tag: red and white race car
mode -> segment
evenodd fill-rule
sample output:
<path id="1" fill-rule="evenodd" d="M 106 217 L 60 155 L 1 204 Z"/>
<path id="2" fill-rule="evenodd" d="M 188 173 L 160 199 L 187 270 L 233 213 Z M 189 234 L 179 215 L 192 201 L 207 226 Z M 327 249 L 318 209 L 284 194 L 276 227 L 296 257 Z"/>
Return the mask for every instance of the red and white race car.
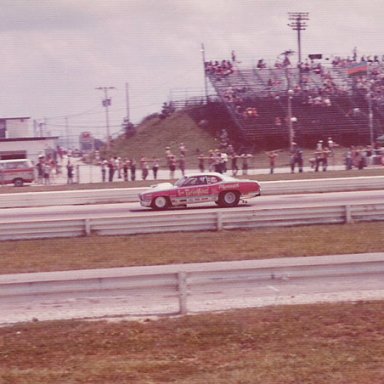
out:
<path id="1" fill-rule="evenodd" d="M 238 179 L 224 174 L 209 172 L 207 173 L 197 173 L 181 177 L 175 184 L 167 183 L 161 183 L 153 186 L 149 189 L 139 194 L 140 204 L 145 207 L 150 207 L 157 210 L 180 206 L 186 206 L 193 203 L 213 202 L 222 207 L 233 207 L 237 206 L 240 200 L 255 197 L 260 195 L 261 191 L 259 183 L 253 180 Z"/>

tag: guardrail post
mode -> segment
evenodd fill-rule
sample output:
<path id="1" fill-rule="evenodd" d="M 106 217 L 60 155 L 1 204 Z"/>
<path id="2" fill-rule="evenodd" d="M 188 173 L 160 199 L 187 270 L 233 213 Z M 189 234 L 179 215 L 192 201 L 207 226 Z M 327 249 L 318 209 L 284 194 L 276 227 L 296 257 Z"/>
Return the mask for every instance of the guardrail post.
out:
<path id="1" fill-rule="evenodd" d="M 217 212 L 217 220 L 216 227 L 217 231 L 219 231 L 223 229 L 223 224 L 222 220 L 223 218 L 222 216 L 222 212 L 218 211 Z"/>
<path id="2" fill-rule="evenodd" d="M 85 235 L 87 236 L 91 235 L 91 224 L 89 219 L 85 219 Z"/>
<path id="3" fill-rule="evenodd" d="M 178 275 L 178 281 L 179 301 L 179 310 L 180 314 L 184 315 L 187 314 L 187 294 L 188 296 L 187 288 L 188 290 L 187 283 L 187 273 L 185 272 L 179 272 Z"/>
<path id="4" fill-rule="evenodd" d="M 345 208 L 345 222 L 346 224 L 350 224 L 354 222 L 353 221 L 351 210 L 351 206 L 350 205 L 346 205 Z"/>

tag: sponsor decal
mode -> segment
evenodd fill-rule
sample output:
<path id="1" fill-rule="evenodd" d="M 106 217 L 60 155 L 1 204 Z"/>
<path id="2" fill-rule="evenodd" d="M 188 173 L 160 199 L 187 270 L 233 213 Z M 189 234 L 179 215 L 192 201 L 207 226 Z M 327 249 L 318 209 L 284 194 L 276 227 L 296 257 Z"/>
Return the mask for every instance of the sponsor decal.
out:
<path id="1" fill-rule="evenodd" d="M 240 188 L 240 187 L 239 183 L 234 183 L 236 184 L 222 184 L 221 187 L 222 190 L 231 189 L 237 188 L 236 189 Z"/>
<path id="2" fill-rule="evenodd" d="M 189 189 L 184 192 L 186 192 L 186 196 L 196 196 L 207 195 L 209 193 L 209 189 L 206 187 L 201 187 L 199 188 Z"/>

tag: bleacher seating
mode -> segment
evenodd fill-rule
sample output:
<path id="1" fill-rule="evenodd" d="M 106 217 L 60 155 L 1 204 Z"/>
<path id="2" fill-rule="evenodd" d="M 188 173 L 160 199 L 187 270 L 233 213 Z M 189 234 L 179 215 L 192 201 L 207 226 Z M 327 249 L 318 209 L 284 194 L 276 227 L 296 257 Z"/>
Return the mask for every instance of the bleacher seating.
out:
<path id="1" fill-rule="evenodd" d="M 314 70 L 301 70 L 291 67 L 269 68 L 242 68 L 237 64 L 229 74 L 206 73 L 219 98 L 226 106 L 231 116 L 236 123 L 240 135 L 245 141 L 264 146 L 262 147 L 288 145 L 288 88 L 294 92 L 290 100 L 293 120 L 294 140 L 299 141 L 301 145 L 312 145 L 320 139 L 326 139 L 329 135 L 341 144 L 370 143 L 369 105 L 366 95 L 368 91 L 363 87 L 357 90 L 356 83 L 352 77 L 348 76 L 348 67 L 331 65 L 319 67 Z M 383 98 L 375 100 L 371 105 L 374 138 L 384 133 L 384 88 Z M 378 68 L 383 64 L 373 63 L 371 69 Z M 381 67 L 383 75 L 384 80 L 384 71 Z"/>

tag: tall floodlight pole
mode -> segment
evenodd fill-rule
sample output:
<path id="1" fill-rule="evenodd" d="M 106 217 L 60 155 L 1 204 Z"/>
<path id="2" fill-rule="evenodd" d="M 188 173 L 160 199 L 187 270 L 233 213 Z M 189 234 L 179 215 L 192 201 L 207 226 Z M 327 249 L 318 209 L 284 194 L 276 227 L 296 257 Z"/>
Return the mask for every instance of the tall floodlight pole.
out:
<path id="1" fill-rule="evenodd" d="M 306 30 L 307 25 L 306 23 L 309 19 L 309 13 L 307 12 L 289 12 L 288 14 L 290 23 L 288 24 L 293 30 L 297 31 L 298 53 L 298 63 L 299 65 L 302 61 L 301 54 L 301 31 Z"/>
<path id="2" fill-rule="evenodd" d="M 201 45 L 201 49 L 203 65 L 204 82 L 205 92 L 205 97 L 207 105 L 209 101 L 208 98 L 208 86 L 206 73 L 205 62 L 206 64 L 205 52 L 205 48 L 203 42 Z"/>
<path id="3" fill-rule="evenodd" d="M 109 107 L 111 104 L 111 98 L 109 98 L 108 94 L 108 90 L 111 90 L 116 88 L 114 87 L 109 86 L 105 87 L 97 87 L 94 89 L 100 90 L 104 92 L 104 98 L 102 102 L 103 107 L 105 107 L 106 117 L 106 123 L 107 143 L 107 150 L 111 149 L 110 148 L 110 136 L 109 117 Z"/>
<path id="4" fill-rule="evenodd" d="M 288 136 L 289 142 L 289 147 L 291 151 L 293 148 L 294 133 L 293 129 L 292 112 L 292 97 L 294 93 L 295 92 L 291 89 L 288 89 L 287 92 L 287 97 L 288 121 L 288 132 L 289 138 Z"/>
<path id="5" fill-rule="evenodd" d="M 373 117 L 372 98 L 372 91 L 370 90 L 367 95 L 368 103 L 368 109 L 369 107 L 368 115 L 370 139 L 370 143 L 373 149 L 374 145 L 374 136 Z"/>
<path id="6" fill-rule="evenodd" d="M 371 77 L 371 72 L 369 66 L 367 69 L 367 76 L 369 87 L 368 91 L 366 95 L 368 103 L 368 123 L 369 125 L 370 143 L 373 149 L 375 144 L 374 139 L 374 135 L 373 114 L 373 107 L 372 103 L 373 99 L 373 86 L 374 82 L 372 78 Z"/>

